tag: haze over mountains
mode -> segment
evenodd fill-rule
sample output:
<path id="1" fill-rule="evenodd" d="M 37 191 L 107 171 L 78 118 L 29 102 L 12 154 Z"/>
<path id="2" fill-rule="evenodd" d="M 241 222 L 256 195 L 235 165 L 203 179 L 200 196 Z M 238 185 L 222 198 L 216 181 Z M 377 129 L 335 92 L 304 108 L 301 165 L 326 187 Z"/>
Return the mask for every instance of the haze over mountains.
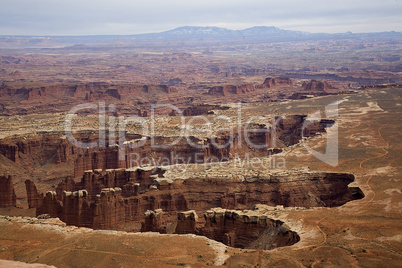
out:
<path id="1" fill-rule="evenodd" d="M 328 39 L 344 39 L 367 38 L 402 38 L 402 32 L 388 31 L 390 32 L 364 33 L 351 33 L 353 32 L 331 34 L 327 33 L 313 33 L 298 31 L 286 30 L 271 26 L 256 26 L 241 30 L 233 30 L 217 27 L 188 26 L 184 26 L 170 30 L 157 33 L 138 34 L 128 35 L 101 35 L 77 36 L 0 36 L 0 48 L 33 47 L 41 48 L 48 47 L 60 47 L 80 44 L 85 45 L 91 45 L 124 44 L 131 45 L 149 40 L 156 42 L 166 40 L 170 42 L 183 41 L 201 41 L 205 43 L 210 43 L 214 41 L 229 42 L 270 42 L 293 41 L 315 40 Z"/>
<path id="2" fill-rule="evenodd" d="M 312 33 L 300 31 L 285 30 L 272 26 L 256 26 L 241 30 L 232 30 L 224 28 L 216 27 L 188 26 L 185 26 L 158 33 L 132 35 L 137 38 L 213 38 L 227 38 L 250 37 L 257 37 L 261 38 L 265 37 L 300 38 L 323 37 L 336 36 L 362 36 L 382 34 L 389 35 L 401 35 L 402 33 L 393 31 L 389 32 L 375 33 L 362 33 L 354 34 L 350 32 L 337 34 L 317 33 Z"/>
<path id="3" fill-rule="evenodd" d="M 170 30 L 159 33 L 143 34 L 133 36 L 140 38 L 212 38 L 210 37 L 219 38 L 227 38 L 267 36 L 298 37 L 309 35 L 310 33 L 298 31 L 285 30 L 272 26 L 256 26 L 249 28 L 241 30 L 232 30 L 224 28 L 216 27 L 188 26 L 183 26 Z"/>

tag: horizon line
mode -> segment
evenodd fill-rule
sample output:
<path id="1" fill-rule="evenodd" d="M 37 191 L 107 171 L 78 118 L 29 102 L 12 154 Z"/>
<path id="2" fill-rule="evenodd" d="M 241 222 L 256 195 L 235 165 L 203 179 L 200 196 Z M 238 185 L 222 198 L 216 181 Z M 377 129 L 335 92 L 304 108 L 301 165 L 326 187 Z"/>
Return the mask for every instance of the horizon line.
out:
<path id="1" fill-rule="evenodd" d="M 156 32 L 137 33 L 129 34 L 43 34 L 39 35 L 35 34 L 34 35 L 24 34 L 0 34 L 0 37 L 85 37 L 108 36 L 133 36 L 138 35 L 159 34 L 164 33 L 178 29 L 187 27 L 198 28 L 212 28 L 223 29 L 231 31 L 243 31 L 245 30 L 259 27 L 264 28 L 275 28 L 280 30 L 292 32 L 296 32 L 310 34 L 314 35 L 315 34 L 326 34 L 330 35 L 343 34 L 364 34 L 387 33 L 402 33 L 402 31 L 390 30 L 384 31 L 362 32 L 354 32 L 350 31 L 330 33 L 326 32 L 313 32 L 297 30 L 290 30 L 282 28 L 277 27 L 272 25 L 268 26 L 264 25 L 257 25 L 250 27 L 242 29 L 232 29 L 224 27 L 214 26 L 185 25 L 184 26 L 180 26 L 167 30 Z"/>

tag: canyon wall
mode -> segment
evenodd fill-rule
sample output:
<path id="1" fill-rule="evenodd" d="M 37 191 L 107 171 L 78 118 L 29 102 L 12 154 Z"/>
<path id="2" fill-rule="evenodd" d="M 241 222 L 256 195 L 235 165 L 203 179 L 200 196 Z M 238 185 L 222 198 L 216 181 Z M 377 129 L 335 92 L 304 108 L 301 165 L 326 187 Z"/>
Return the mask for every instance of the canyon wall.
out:
<path id="1" fill-rule="evenodd" d="M 231 247 L 268 250 L 274 248 L 292 245 L 300 241 L 299 235 L 288 227 L 282 221 L 269 218 L 268 216 L 250 210 L 244 211 L 240 211 L 217 208 L 212 208 L 204 213 L 205 223 L 197 226 L 198 217 L 195 211 L 178 212 L 177 223 L 175 233 L 180 234 L 186 234 L 191 233 L 205 236 L 209 238 L 223 243 Z"/>
<path id="2" fill-rule="evenodd" d="M 37 189 L 35 183 L 30 180 L 26 180 L 25 182 L 27 195 L 27 199 L 29 208 L 37 208 L 42 206 L 43 196 L 43 195 L 39 193 Z"/>
<path id="3" fill-rule="evenodd" d="M 241 157 L 247 154 L 251 157 L 259 157 L 268 156 L 268 150 L 273 147 L 278 148 L 289 146 L 298 143 L 302 137 L 309 137 L 325 131 L 325 127 L 329 126 L 334 121 L 324 120 L 310 125 L 301 133 L 307 116 L 301 115 L 295 115 L 284 118 L 276 118 L 276 126 L 269 124 L 250 124 L 245 132 L 244 127 L 219 132 L 214 138 L 199 139 L 195 137 L 181 138 L 177 144 L 171 145 L 177 137 L 167 137 L 159 136 L 149 137 L 133 134 L 126 134 L 124 144 L 112 145 L 106 143 L 104 147 L 88 148 L 81 148 L 72 143 L 61 133 L 57 133 L 41 135 L 33 135 L 26 137 L 11 137 L 0 140 L 0 154 L 27 170 L 40 170 L 47 165 L 52 165 L 63 171 L 63 176 L 73 176 L 79 179 L 86 170 L 126 168 L 148 164 L 154 165 L 175 164 L 182 160 L 186 163 L 201 163 L 213 161 L 222 161 L 232 159 L 236 155 Z M 99 142 L 99 133 L 88 131 L 75 133 L 75 137 L 78 141 Z M 140 140 L 143 146 L 137 146 Z M 151 163 L 158 160 L 163 163 Z M 123 145 L 125 150 L 120 150 Z"/>
<path id="4" fill-rule="evenodd" d="M 276 86 L 294 85 L 291 79 L 278 77 L 274 78 L 269 77 L 265 79 L 265 81 L 261 84 L 256 84 L 258 85 L 251 84 L 233 85 L 229 85 L 217 86 L 211 87 L 208 93 L 210 95 L 215 95 L 226 96 L 229 94 L 243 94 L 254 91 L 257 89 L 272 88 Z"/>
<path id="5" fill-rule="evenodd" d="M 0 115 L 10 116 L 13 115 L 23 115 L 35 113 L 46 113 L 67 112 L 78 104 L 89 103 L 99 104 L 101 101 L 114 103 L 119 114 L 125 114 L 131 116 L 140 109 L 147 109 L 141 112 L 141 116 L 146 115 L 152 103 L 156 101 L 155 95 L 159 98 L 177 91 L 175 88 L 167 85 L 126 84 L 114 84 L 95 82 L 83 84 L 48 84 L 44 86 L 33 86 L 28 83 L 24 85 L 9 83 L 4 83 L 0 85 L 0 101 L 2 104 Z M 137 103 L 137 106 L 132 105 Z"/>
<path id="6" fill-rule="evenodd" d="M 243 127 L 227 131 L 223 131 L 218 133 L 215 138 L 208 138 L 201 140 L 195 137 L 181 138 L 177 144 L 171 145 L 177 137 L 162 137 L 158 136 L 152 137 L 141 137 L 142 147 L 136 147 L 139 137 L 128 137 L 125 143 L 124 154 L 122 158 L 119 158 L 119 152 L 120 148 L 115 146 L 108 146 L 104 148 L 95 148 L 84 151 L 76 157 L 75 161 L 74 176 L 80 178 L 85 170 L 123 168 L 128 168 L 145 164 L 158 165 L 162 163 L 153 163 L 150 161 L 160 161 L 166 164 L 176 164 L 183 160 L 186 163 L 201 163 L 213 161 L 220 161 L 232 159 L 236 155 L 241 157 L 247 154 L 251 157 L 262 157 L 268 155 L 268 149 L 274 147 L 285 147 L 298 143 L 302 137 L 310 137 L 325 132 L 325 128 L 334 122 L 326 119 L 312 124 L 304 128 L 304 134 L 302 131 L 306 116 L 302 115 L 296 115 L 281 119 L 277 119 L 277 125 L 274 127 L 270 125 L 260 124 L 249 125 L 247 131 Z M 152 142 L 159 147 L 156 149 Z"/>
<path id="7" fill-rule="evenodd" d="M 324 92 L 330 89 L 337 89 L 334 87 L 326 81 L 311 80 L 310 82 L 305 82 L 303 83 L 303 87 L 305 91 L 322 91 Z"/>
<path id="8" fill-rule="evenodd" d="M 163 213 L 162 219 L 164 226 L 154 224 L 158 230 L 166 229 L 175 221 L 177 212 L 192 210 L 199 214 L 214 207 L 220 207 L 228 209 L 251 209 L 255 204 L 259 204 L 307 207 L 333 207 L 342 205 L 349 201 L 362 198 L 363 194 L 359 188 L 347 186 L 354 181 L 354 176 L 350 174 L 332 173 L 313 173 L 273 175 L 256 178 L 198 178 L 182 180 L 172 180 L 163 177 L 163 169 L 146 169 L 137 168 L 128 170 L 123 169 L 103 171 L 87 171 L 80 182 L 74 183 L 70 178 L 70 183 L 63 182 L 57 188 L 56 192 L 47 192 L 43 200 L 42 206 L 37 209 L 37 215 L 47 213 L 54 217 L 58 217 L 68 224 L 89 227 L 97 229 L 121 229 L 135 231 L 154 229 L 154 227 L 140 226 L 141 222 L 145 222 L 147 211 L 161 209 Z"/>
<path id="9" fill-rule="evenodd" d="M 230 108 L 228 107 L 217 105 L 213 105 L 203 104 L 201 105 L 193 105 L 183 110 L 183 116 L 194 116 L 203 115 L 212 114 L 212 111 L 210 110 L 226 110 Z M 176 110 L 172 110 L 171 116 L 175 116 L 177 115 L 175 111 Z"/>
<path id="10" fill-rule="evenodd" d="M 273 78 L 269 77 L 265 79 L 262 85 L 260 85 L 260 87 L 265 88 L 274 88 L 272 87 L 283 85 L 281 86 L 288 85 L 293 85 L 293 81 L 289 78 L 285 77 L 279 77 Z"/>
<path id="11" fill-rule="evenodd" d="M 8 137 L 0 140 L 0 154 L 4 155 L 7 158 L 16 163 L 20 163 L 23 165 L 27 165 L 34 166 L 35 164 L 42 165 L 49 161 L 55 155 L 54 162 L 59 163 L 67 162 L 73 155 L 77 153 L 79 148 L 67 141 L 62 133 L 56 133 L 52 134 L 36 135 L 31 135 L 27 137 L 23 136 L 17 137 Z"/>
<path id="12" fill-rule="evenodd" d="M 18 97 L 30 101 L 42 101 L 54 97 L 70 97 L 79 100 L 98 100 L 105 97 L 112 97 L 120 100 L 124 97 L 127 97 L 131 95 L 151 94 L 160 93 L 158 92 L 167 93 L 175 92 L 174 88 L 167 85 L 147 85 L 125 84 L 113 84 L 93 82 L 94 83 L 80 84 L 57 84 L 38 87 L 19 87 L 7 85 L 7 83 L 3 83 L 0 87 L 0 97 Z"/>
<path id="13" fill-rule="evenodd" d="M 255 91 L 256 88 L 255 85 L 251 84 L 244 84 L 242 85 L 229 85 L 219 86 L 215 86 L 210 89 L 208 93 L 210 95 L 218 95 L 225 96 L 228 94 L 243 94 L 247 92 L 250 92 Z"/>

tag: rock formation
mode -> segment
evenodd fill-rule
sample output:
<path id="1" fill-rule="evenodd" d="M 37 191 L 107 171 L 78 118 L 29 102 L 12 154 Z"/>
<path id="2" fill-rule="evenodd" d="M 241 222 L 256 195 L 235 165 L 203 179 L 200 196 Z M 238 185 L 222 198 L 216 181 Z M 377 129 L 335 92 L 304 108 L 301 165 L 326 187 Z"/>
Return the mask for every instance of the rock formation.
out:
<path id="1" fill-rule="evenodd" d="M 152 232 L 167 233 L 167 224 L 168 223 L 164 222 L 164 218 L 162 209 L 156 209 L 155 211 L 151 210 L 148 210 L 144 213 L 145 217 L 144 222 L 142 222 L 141 227 L 141 232 Z"/>
<path id="2" fill-rule="evenodd" d="M 96 229 L 118 229 L 120 225 L 126 221 L 125 206 L 124 201 L 121 195 L 122 190 L 118 187 L 113 188 L 105 188 L 101 190 L 100 194 L 96 195 L 96 198 L 91 210 L 87 212 L 83 211 L 81 215 L 76 215 L 82 218 L 86 217 L 93 222 L 92 223 L 89 221 L 89 226 Z M 90 217 L 90 215 L 94 215 L 92 219 Z"/>
<path id="3" fill-rule="evenodd" d="M 303 87 L 305 91 L 324 91 L 324 92 L 329 89 L 336 89 L 326 81 L 322 81 L 312 80 L 309 83 L 305 82 L 303 83 Z"/>
<path id="4" fill-rule="evenodd" d="M 146 103 L 151 104 L 151 97 L 157 94 L 169 94 L 176 91 L 176 88 L 166 85 L 152 85 L 130 84 L 114 84 L 94 82 L 83 84 L 49 84 L 45 86 L 37 87 L 23 86 L 8 84 L 2 84 L 0 87 L 0 99 L 5 100 L 7 108 L 3 110 L 1 114 L 8 115 L 38 113 L 61 112 L 67 112 L 75 105 L 83 103 L 92 102 L 98 103 L 100 101 L 112 101 L 118 104 L 123 104 L 118 106 L 128 107 L 124 104 L 142 103 Z M 121 113 L 125 112 L 131 115 L 134 110 L 138 108 L 134 106 L 132 110 L 121 109 Z M 64 102 L 54 102 L 62 98 Z M 21 101 L 17 106 L 15 100 Z M 12 98 L 14 102 L 10 102 Z"/>
<path id="5" fill-rule="evenodd" d="M 0 88 L 0 97 L 7 96 L 11 97 L 16 96 L 25 96 L 27 101 L 44 100 L 48 96 L 71 97 L 84 99 L 88 100 L 88 96 L 90 96 L 95 100 L 104 97 L 112 97 L 118 99 L 131 94 L 155 93 L 160 92 L 168 93 L 176 91 L 175 89 L 167 85 L 129 85 L 98 83 L 90 83 L 86 84 L 81 84 L 77 85 L 71 84 L 58 84 L 39 87 L 21 88 L 11 87 L 4 83 Z"/>
<path id="6" fill-rule="evenodd" d="M 394 83 L 395 84 L 391 84 L 387 83 L 389 84 L 385 84 L 369 85 L 365 85 L 361 86 L 360 90 L 361 89 L 365 90 L 363 89 L 378 88 L 401 88 L 402 86 L 402 84 L 398 84 Z"/>
<path id="7" fill-rule="evenodd" d="M 257 89 L 271 88 L 276 86 L 285 85 L 292 85 L 293 83 L 291 79 L 287 78 L 280 78 L 282 77 L 272 78 L 269 77 L 265 79 L 265 81 L 261 84 L 257 85 L 249 84 L 237 85 L 233 85 L 215 86 L 211 88 L 210 89 L 208 93 L 210 95 L 217 95 L 226 96 L 229 94 L 243 94 L 249 92 L 255 91 Z"/>
<path id="8" fill-rule="evenodd" d="M 171 224 L 176 220 L 176 212 L 194 210 L 194 214 L 178 214 L 182 222 L 176 229 L 181 232 L 195 228 L 188 220 L 196 218 L 195 213 L 202 214 L 206 210 L 219 206 L 228 209 L 250 209 L 255 204 L 259 204 L 307 207 L 330 207 L 339 206 L 351 200 L 359 199 L 364 196 L 360 189 L 356 187 L 347 187 L 354 180 L 354 176 L 350 174 L 330 173 L 317 173 L 291 174 L 262 176 L 258 178 L 191 178 L 183 180 L 172 180 L 163 177 L 163 170 L 134 168 L 127 170 L 123 169 L 103 171 L 87 171 L 79 183 L 65 181 L 57 187 L 57 192 L 47 192 L 41 207 L 37 209 L 37 215 L 46 213 L 54 217 L 58 217 L 68 224 L 83 226 L 99 229 L 129 229 L 134 231 L 147 230 L 145 231 L 157 230 L 162 232 L 169 229 Z M 146 211 L 162 209 L 163 214 L 159 211 L 154 214 Z M 70 188 L 68 192 L 64 187 Z M 142 228 L 139 226 L 143 222 Z"/>
<path id="9" fill-rule="evenodd" d="M 124 143 L 110 146 L 107 142 L 104 147 L 90 148 L 80 148 L 66 139 L 63 133 L 54 133 L 43 135 L 34 135 L 26 137 L 13 137 L 2 139 L 0 143 L 0 153 L 13 162 L 19 164 L 23 168 L 40 170 L 44 165 L 52 164 L 66 171 L 64 175 L 80 178 L 86 170 L 127 168 L 147 164 L 154 164 L 145 161 L 159 161 L 166 160 L 163 164 L 176 164 L 183 159 L 187 163 L 201 163 L 213 161 L 222 161 L 232 159 L 236 154 L 240 157 L 247 154 L 251 157 L 261 157 L 271 154 L 270 148 L 277 148 L 289 146 L 298 143 L 302 137 L 309 137 L 321 132 L 325 132 L 325 128 L 332 122 L 325 119 L 310 125 L 301 133 L 307 116 L 301 115 L 295 115 L 284 118 L 275 118 L 276 124 L 249 124 L 246 129 L 242 127 L 219 132 L 215 137 L 203 139 L 195 137 L 182 138 L 175 145 L 171 145 L 177 137 L 154 136 L 152 141 L 149 137 L 133 134 L 127 134 Z M 100 133 L 83 131 L 75 134 L 77 140 L 92 142 L 98 142 Z M 195 113 L 204 109 L 208 110 L 211 106 L 206 106 L 200 110 L 191 110 Z M 135 146 L 139 140 L 143 143 L 141 147 Z M 151 142 L 160 147 L 156 149 Z"/>
<path id="10" fill-rule="evenodd" d="M 12 176 L 5 177 L 7 176 L 0 176 L 0 208 L 11 207 L 15 207 L 16 205 L 16 197 L 12 180 Z"/>
<path id="11" fill-rule="evenodd" d="M 272 219 L 264 215 L 254 211 L 244 211 L 230 210 L 219 208 L 212 208 L 204 213 L 205 224 L 196 228 L 198 218 L 194 211 L 178 212 L 178 221 L 175 233 L 182 234 L 192 233 L 205 236 L 209 238 L 223 243 L 229 246 L 240 248 L 262 249 L 266 250 L 296 244 L 300 239 L 299 235 L 288 227 L 282 221 Z"/>
<path id="12" fill-rule="evenodd" d="M 17 145 L 13 144 L 2 143 L 1 145 L 0 143 L 0 154 L 4 155 L 7 158 L 16 163 L 20 162 L 19 161 L 19 154 L 18 156 L 19 149 Z"/>
<path id="13" fill-rule="evenodd" d="M 215 86 L 210 89 L 208 93 L 210 95 L 218 95 L 225 96 L 228 94 L 245 94 L 243 93 L 255 91 L 256 87 L 252 84 L 244 84 L 237 86 L 233 85 Z"/>
<path id="14" fill-rule="evenodd" d="M 198 220 L 198 216 L 195 210 L 189 210 L 191 211 L 187 211 L 179 212 L 177 214 L 177 225 L 174 233 L 181 234 L 196 233 L 196 225 Z"/>
<path id="15" fill-rule="evenodd" d="M 27 180 L 25 181 L 27 196 L 29 208 L 36 208 L 41 207 L 44 196 L 38 192 L 35 184 L 30 180 Z"/>
<path id="16" fill-rule="evenodd" d="M 57 217 L 61 218 L 61 216 L 63 212 L 63 208 L 62 203 L 58 200 L 57 199 L 57 193 L 54 191 L 47 191 L 43 199 L 42 205 L 36 209 L 36 215 L 38 216 L 44 214 L 48 214 L 53 217 Z"/>
<path id="17" fill-rule="evenodd" d="M 293 81 L 289 78 L 279 77 L 273 78 L 269 77 L 265 79 L 265 80 L 261 86 L 264 88 L 272 88 L 276 86 L 283 85 L 292 85 L 293 83 Z"/>
<path id="18" fill-rule="evenodd" d="M 210 113 L 212 109 L 213 110 L 226 110 L 230 108 L 217 105 L 212 105 L 204 104 L 202 105 L 197 105 L 191 106 L 183 110 L 183 116 L 191 116 L 206 115 Z M 177 115 L 173 109 L 172 114 L 173 115 Z"/>
<path id="19" fill-rule="evenodd" d="M 58 163 L 67 162 L 73 155 L 77 153 L 78 148 L 73 146 L 59 133 L 41 135 L 32 135 L 28 137 L 10 137 L 0 140 L 0 153 L 12 161 L 16 163 L 22 162 L 26 165 L 34 165 L 34 163 L 42 163 L 48 161 L 51 155 L 56 154 L 56 162 Z"/>

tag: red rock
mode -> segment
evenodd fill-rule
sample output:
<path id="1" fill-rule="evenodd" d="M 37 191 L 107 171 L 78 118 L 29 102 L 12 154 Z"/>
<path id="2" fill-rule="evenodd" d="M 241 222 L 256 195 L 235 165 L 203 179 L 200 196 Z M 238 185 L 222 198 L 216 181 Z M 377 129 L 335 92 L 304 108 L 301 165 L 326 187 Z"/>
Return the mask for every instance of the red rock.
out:
<path id="1" fill-rule="evenodd" d="M 77 226 L 90 227 L 93 225 L 93 219 L 94 217 L 92 208 L 90 208 L 90 199 L 87 190 L 79 190 L 74 192 L 66 191 L 63 192 L 62 205 L 62 215 L 59 214 L 59 217 L 70 224 Z"/>
<path id="2" fill-rule="evenodd" d="M 92 226 L 90 227 L 97 229 L 119 229 L 125 222 L 126 218 L 125 209 L 125 205 L 122 197 L 120 188 L 104 188 L 96 198 L 94 205 Z"/>
<path id="3" fill-rule="evenodd" d="M 7 158 L 16 163 L 20 162 L 19 161 L 18 150 L 19 152 L 18 146 L 14 144 L 10 144 L 4 143 L 2 144 L 0 144 L 0 153 L 3 155 Z"/>
<path id="4" fill-rule="evenodd" d="M 265 81 L 261 84 L 257 85 L 249 84 L 245 84 L 237 86 L 232 85 L 216 86 L 212 87 L 207 94 L 212 95 L 218 95 L 225 96 L 229 94 L 243 94 L 254 91 L 257 89 L 270 88 L 277 86 L 290 85 L 294 84 L 290 78 L 280 78 L 282 77 L 272 78 L 269 77 L 265 79 Z"/>
<path id="5" fill-rule="evenodd" d="M 129 141 L 141 139 L 141 135 L 127 135 L 125 144 L 118 146 L 108 146 L 101 148 L 79 148 L 63 137 L 60 133 L 32 136 L 27 138 L 19 137 L 6 138 L 0 141 L 0 153 L 12 161 L 20 164 L 22 168 L 38 170 L 50 163 L 60 170 L 65 170 L 64 176 L 82 177 L 86 170 L 128 168 L 148 163 L 141 163 L 142 159 L 152 156 L 151 160 L 158 161 L 166 158 L 170 164 L 175 164 L 182 159 L 187 163 L 231 160 L 236 155 L 241 157 L 247 154 L 251 157 L 267 156 L 270 148 L 278 148 L 298 143 L 302 137 L 301 133 L 305 115 L 294 115 L 277 121 L 276 128 L 263 124 L 248 125 L 247 137 L 243 127 L 216 133 L 216 137 L 203 140 L 196 138 L 190 138 L 190 143 L 183 137 L 175 146 L 168 146 L 176 137 L 154 137 L 155 144 L 161 145 L 161 148 L 155 149 L 152 145 L 150 139 L 145 137 L 143 147 L 137 148 Z M 325 132 L 326 120 L 308 126 L 304 134 L 307 138 L 319 132 Z M 78 140 L 98 141 L 98 133 L 80 132 L 75 135 Z M 206 112 L 215 106 L 199 106 L 187 112 L 194 114 Z M 123 159 L 119 159 L 119 151 L 124 145 Z M 191 145 L 198 143 L 198 147 Z M 260 148 L 255 148 L 256 144 Z"/>
<path id="6" fill-rule="evenodd" d="M 43 194 L 39 194 L 39 193 L 37 190 L 35 183 L 30 180 L 26 180 L 25 182 L 27 195 L 28 200 L 29 208 L 36 208 L 41 207 L 43 200 Z"/>
<path id="7" fill-rule="evenodd" d="M 54 191 L 47 191 L 45 195 L 41 206 L 36 209 L 36 215 L 48 214 L 52 217 L 57 217 L 61 218 L 61 217 L 63 210 L 62 204 L 57 198 L 57 193 Z"/>
<path id="8" fill-rule="evenodd" d="M 312 80 L 308 83 L 303 83 L 303 86 L 305 91 L 325 91 L 329 89 L 335 89 L 335 87 L 334 87 L 327 82 L 328 81 L 322 81 Z"/>
<path id="9" fill-rule="evenodd" d="M 151 210 L 147 210 L 144 214 L 145 214 L 145 220 L 141 225 L 141 232 L 153 232 L 166 233 L 166 226 L 163 221 L 163 213 L 162 209 L 156 209 L 155 211 Z"/>
<path id="10" fill-rule="evenodd" d="M 231 247 L 261 249 L 267 250 L 279 247 L 292 245 L 300 241 L 299 235 L 285 226 L 283 222 L 271 219 L 263 215 L 258 215 L 258 213 L 228 210 L 217 208 L 204 212 L 205 225 L 195 232 L 196 234 L 203 235 L 207 237 L 223 243 Z"/>
<path id="11" fill-rule="evenodd" d="M 181 234 L 196 233 L 196 226 L 198 219 L 197 212 L 196 214 L 195 210 L 189 210 L 191 211 L 179 212 L 177 214 L 177 225 L 175 231 L 176 234 Z"/>
<path id="12" fill-rule="evenodd" d="M 251 92 L 255 90 L 255 86 L 251 84 L 245 84 L 243 85 L 237 86 L 231 85 L 219 86 L 215 86 L 210 89 L 208 93 L 210 95 L 220 95 L 224 96 L 228 94 L 243 94 L 247 92 Z"/>
<path id="13" fill-rule="evenodd" d="M 134 104 L 144 100 L 148 100 L 156 94 L 169 94 L 178 91 L 174 88 L 167 85 L 154 85 L 124 84 L 90 83 L 85 84 L 58 84 L 48 85 L 41 87 L 31 87 L 27 88 L 3 84 L 0 87 L 0 101 L 8 108 L 2 112 L 7 115 L 14 114 L 47 113 L 52 112 L 66 112 L 76 105 L 88 102 L 94 102 L 97 104 L 101 101 L 108 101 L 113 102 L 121 106 L 130 108 L 123 110 L 131 116 L 136 108 L 132 108 Z M 143 111 L 142 116 L 147 116 L 147 112 Z M 20 100 L 16 104 L 15 100 Z"/>
<path id="14" fill-rule="evenodd" d="M 12 180 L 12 176 L 5 177 L 7 176 L 0 176 L 0 206 L 1 208 L 10 207 L 15 207 L 16 205 L 16 197 Z"/>
<path id="15" fill-rule="evenodd" d="M 213 105 L 204 104 L 200 105 L 197 105 L 191 106 L 183 110 L 183 116 L 190 116 L 207 115 L 212 110 L 225 110 L 229 109 L 228 107 L 224 107 L 217 105 Z M 176 116 L 177 115 L 175 110 L 171 110 L 173 111 L 169 114 L 172 116 Z"/>
<path id="16" fill-rule="evenodd" d="M 145 230 L 168 230 L 170 224 L 174 222 L 177 212 L 191 210 L 198 214 L 217 206 L 229 209 L 249 209 L 255 204 L 312 207 L 331 207 L 341 205 L 351 200 L 359 199 L 364 196 L 360 189 L 347 186 L 354 181 L 354 176 L 350 174 L 324 173 L 315 173 L 282 175 L 277 177 L 236 179 L 199 178 L 180 180 L 165 183 L 161 182 L 167 179 L 160 176 L 160 171 L 151 168 L 145 169 L 138 168 L 129 170 L 121 169 L 115 170 L 86 172 L 81 181 L 76 183 L 70 180 L 70 185 L 65 182 L 56 187 L 58 192 L 63 191 L 62 198 L 55 192 L 47 192 L 42 205 L 37 211 L 37 215 L 46 213 L 54 217 L 58 217 L 68 224 L 83 226 L 99 229 L 124 229 L 129 228 L 134 231 Z M 184 219 L 185 223 L 177 226 L 177 232 L 188 232 L 196 227 Z M 163 213 L 155 219 L 147 218 L 146 211 L 162 209 Z M 68 187 L 73 191 L 65 191 L 62 187 Z M 140 222 L 144 222 L 140 228 Z"/>
<path id="17" fill-rule="evenodd" d="M 292 85 L 293 83 L 291 79 L 289 78 L 285 78 L 279 77 L 273 78 L 270 77 L 266 78 L 262 85 L 262 88 L 271 88 L 275 86 L 282 85 Z"/>

